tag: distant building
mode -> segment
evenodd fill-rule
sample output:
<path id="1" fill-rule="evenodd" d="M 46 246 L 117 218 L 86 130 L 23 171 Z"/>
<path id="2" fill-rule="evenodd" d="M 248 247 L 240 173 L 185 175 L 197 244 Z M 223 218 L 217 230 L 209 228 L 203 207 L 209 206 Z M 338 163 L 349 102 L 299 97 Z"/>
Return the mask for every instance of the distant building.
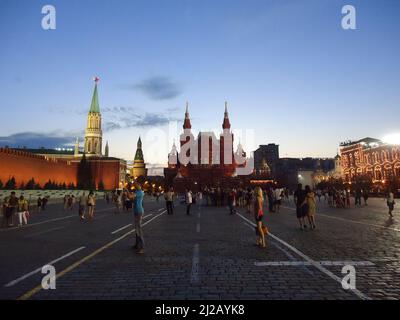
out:
<path id="1" fill-rule="evenodd" d="M 263 172 L 267 169 L 273 177 L 276 175 L 276 167 L 279 160 L 279 145 L 273 144 L 275 143 L 271 143 L 266 145 L 260 145 L 258 149 L 254 151 L 254 164 L 256 173 Z"/>
<path id="2" fill-rule="evenodd" d="M 131 170 L 131 176 L 135 178 L 135 179 L 142 176 L 144 177 L 147 176 L 147 172 L 142 149 L 142 144 L 140 136 L 137 143 L 137 149 L 135 155 L 133 166 Z"/>
<path id="3" fill-rule="evenodd" d="M 217 138 L 213 132 L 200 132 L 196 139 L 193 135 L 191 129 L 192 128 L 187 103 L 183 127 L 184 133 L 181 137 L 180 152 L 186 155 L 190 162 L 184 164 L 179 161 L 179 154 L 174 143 L 172 150 L 169 154 L 168 168 L 165 168 L 164 173 L 167 185 L 173 185 L 176 189 L 183 190 L 187 187 L 195 190 L 207 187 L 230 187 L 240 182 L 241 178 L 236 176 L 236 169 L 247 164 L 241 164 L 235 163 L 233 147 L 234 136 L 231 130 L 231 126 L 228 113 L 227 105 L 225 102 L 225 108 L 224 117 L 222 125 L 223 133 Z M 246 156 L 240 144 L 237 153 Z M 189 142 L 192 143 L 193 148 L 187 148 Z M 225 158 L 230 159 L 227 163 Z M 224 153 L 229 151 L 229 155 Z"/>
<path id="4" fill-rule="evenodd" d="M 342 176 L 344 180 L 350 182 L 355 180 L 357 176 L 369 176 L 373 182 L 379 182 L 384 183 L 388 181 L 397 180 L 400 178 L 400 146 L 385 143 L 380 140 L 368 137 L 354 142 L 350 141 L 342 143 L 340 149 L 341 156 Z"/>
<path id="5" fill-rule="evenodd" d="M 314 158 L 309 157 L 305 158 L 280 158 L 277 164 L 276 169 L 276 178 L 275 178 L 280 185 L 288 187 L 294 189 L 299 182 L 299 175 L 302 175 L 302 171 L 306 175 L 312 174 L 312 182 L 310 186 L 316 185 L 318 179 L 319 180 L 325 179 L 328 177 L 328 173 L 333 171 L 335 168 L 335 160 L 331 158 Z M 310 182 L 309 178 L 307 181 Z"/>

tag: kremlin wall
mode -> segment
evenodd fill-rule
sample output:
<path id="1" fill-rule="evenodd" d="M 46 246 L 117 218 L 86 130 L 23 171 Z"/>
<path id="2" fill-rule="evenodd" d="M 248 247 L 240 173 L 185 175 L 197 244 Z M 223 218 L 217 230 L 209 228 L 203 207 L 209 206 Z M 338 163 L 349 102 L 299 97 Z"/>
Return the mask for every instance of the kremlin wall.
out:
<path id="1" fill-rule="evenodd" d="M 15 178 L 17 187 L 23 183 L 25 184 L 32 178 L 34 178 L 36 183 L 42 186 L 50 180 L 59 183 L 64 183 L 68 184 L 73 183 L 76 187 L 77 183 L 77 166 L 79 162 L 72 163 L 68 161 L 57 159 L 22 151 L 8 148 L 0 148 L 0 180 L 4 183 L 12 177 Z"/>

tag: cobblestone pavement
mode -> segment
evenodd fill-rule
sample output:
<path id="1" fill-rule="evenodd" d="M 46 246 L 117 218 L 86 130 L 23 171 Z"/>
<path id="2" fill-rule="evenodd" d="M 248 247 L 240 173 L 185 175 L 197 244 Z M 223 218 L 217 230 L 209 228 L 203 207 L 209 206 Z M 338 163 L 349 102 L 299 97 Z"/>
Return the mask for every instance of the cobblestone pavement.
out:
<path id="1" fill-rule="evenodd" d="M 13 299 L 21 297 L 31 299 L 377 299 L 400 299 L 399 241 L 400 229 L 398 218 L 389 221 L 383 199 L 371 199 L 368 207 L 345 209 L 328 208 L 323 202 L 318 204 L 317 229 L 304 231 L 298 229 L 294 208 L 290 202 L 285 202 L 279 213 L 267 213 L 264 220 L 270 231 L 267 249 L 255 247 L 255 234 L 252 217 L 241 208 L 236 215 L 229 215 L 227 208 L 193 206 L 191 216 L 186 216 L 184 207 L 176 206 L 174 215 L 167 215 L 163 209 L 164 203 L 147 200 L 144 231 L 146 248 L 144 255 L 136 255 L 132 248 L 133 242 L 132 215 L 127 213 L 115 214 L 113 208 L 101 203 L 97 207 L 97 219 L 92 222 L 82 222 L 73 217 L 51 221 L 55 217 L 59 218 L 72 214 L 55 205 L 39 220 L 41 224 L 17 229 L 0 231 L 0 298 Z M 42 275 L 39 268 L 49 262 L 53 262 L 58 275 L 55 290 L 40 290 Z M 354 265 L 356 272 L 356 290 L 346 290 L 342 288 L 342 267 L 348 264 Z"/>

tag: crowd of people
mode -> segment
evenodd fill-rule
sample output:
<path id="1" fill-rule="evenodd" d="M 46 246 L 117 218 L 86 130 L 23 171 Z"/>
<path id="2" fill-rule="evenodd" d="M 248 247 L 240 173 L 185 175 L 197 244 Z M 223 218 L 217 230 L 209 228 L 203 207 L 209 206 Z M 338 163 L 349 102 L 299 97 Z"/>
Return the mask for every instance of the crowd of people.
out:
<path id="1" fill-rule="evenodd" d="M 186 214 L 191 216 L 191 209 L 193 205 L 204 206 L 228 207 L 231 215 L 235 214 L 240 207 L 254 216 L 257 238 L 256 245 L 262 248 L 266 247 L 266 235 L 269 229 L 263 224 L 264 206 L 271 213 L 279 213 L 283 201 L 289 202 L 292 194 L 296 209 L 296 214 L 300 230 L 308 229 L 313 230 L 317 228 L 315 219 L 317 202 L 325 202 L 329 207 L 344 208 L 351 206 L 351 195 L 349 190 L 330 188 L 326 190 L 318 189 L 314 191 L 308 185 L 303 189 L 303 185 L 299 184 L 294 194 L 285 188 L 269 187 L 264 189 L 260 187 L 250 188 L 205 188 L 201 191 L 193 192 L 188 188 L 181 196 L 171 186 L 166 192 L 153 194 L 157 202 L 162 195 L 165 201 L 168 215 L 174 215 L 174 201 L 179 198 L 186 207 Z M 144 213 L 143 202 L 144 194 L 140 184 L 136 184 L 134 190 L 119 190 L 104 193 L 104 199 L 108 205 L 111 201 L 115 206 L 115 213 L 125 212 L 134 214 L 135 240 L 134 248 L 138 254 L 144 254 L 144 242 L 142 226 L 142 221 Z M 0 201 L 3 215 L 2 227 L 13 227 L 16 222 L 18 226 L 27 225 L 32 207 L 27 199 L 22 195 L 18 198 L 15 192 L 11 192 L 9 196 Z M 87 196 L 85 191 L 76 197 L 72 194 L 64 196 L 63 201 L 64 210 L 74 210 L 76 202 L 78 206 L 78 213 L 81 220 L 93 220 L 96 203 L 96 194 L 91 190 Z M 354 206 L 361 206 L 361 199 L 364 198 L 364 205 L 368 206 L 369 190 L 356 189 L 354 193 Z M 392 219 L 395 203 L 395 198 L 392 190 L 388 190 L 386 200 L 390 216 Z M 45 210 L 49 197 L 37 198 L 36 212 Z"/>
<path id="2" fill-rule="evenodd" d="M 27 225 L 31 213 L 34 205 L 31 205 L 30 200 L 25 198 L 23 195 L 17 197 L 15 192 L 13 190 L 8 197 L 7 195 L 1 202 L 0 198 L 1 213 L 3 217 L 1 225 L 2 228 L 18 226 Z M 39 196 L 37 200 L 36 207 L 36 211 L 39 212 L 46 209 L 47 203 L 50 197 L 46 196 L 42 198 Z"/>

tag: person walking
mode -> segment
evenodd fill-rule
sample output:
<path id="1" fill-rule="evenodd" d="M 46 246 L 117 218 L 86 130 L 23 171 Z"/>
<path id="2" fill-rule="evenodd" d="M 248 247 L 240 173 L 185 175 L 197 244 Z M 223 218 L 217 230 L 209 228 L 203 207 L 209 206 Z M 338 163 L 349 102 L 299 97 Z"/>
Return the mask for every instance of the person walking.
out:
<path id="1" fill-rule="evenodd" d="M 362 193 L 360 188 L 357 188 L 355 191 L 355 204 L 356 208 L 357 206 L 361 206 L 361 201 Z"/>
<path id="2" fill-rule="evenodd" d="M 389 189 L 386 199 L 387 201 L 387 205 L 389 210 L 388 215 L 389 213 L 390 218 L 394 218 L 393 217 L 392 211 L 393 213 L 395 203 L 394 198 L 394 193 Z"/>
<path id="3" fill-rule="evenodd" d="M 256 187 L 254 191 L 255 200 L 254 203 L 254 215 L 256 223 L 257 233 L 258 236 L 256 244 L 261 247 L 264 248 L 266 247 L 265 237 L 262 218 L 263 220 L 263 195 L 262 190 L 260 187 Z"/>
<path id="4" fill-rule="evenodd" d="M 41 205 L 42 211 L 45 211 L 48 200 L 48 196 L 44 196 L 42 200 L 42 207 Z"/>
<path id="5" fill-rule="evenodd" d="M 232 215 L 236 213 L 235 208 L 236 197 L 236 193 L 234 189 L 233 189 L 229 191 L 227 199 L 228 201 L 228 205 L 230 210 L 230 214 Z"/>
<path id="6" fill-rule="evenodd" d="M 80 219 L 83 220 L 85 219 L 85 213 L 86 195 L 84 191 L 79 198 L 78 201 L 78 203 L 79 211 L 78 211 Z"/>
<path id="7" fill-rule="evenodd" d="M 7 211 L 6 218 L 7 216 L 7 222 L 9 227 L 13 227 L 14 223 L 14 221 L 13 223 L 15 213 L 18 206 L 18 199 L 14 191 L 12 191 L 10 197 L 8 198 Z"/>
<path id="8" fill-rule="evenodd" d="M 114 204 L 115 202 L 116 209 L 115 213 L 120 213 L 120 212 L 122 208 L 122 197 L 121 193 L 117 192 L 116 194 L 115 192 Z"/>
<path id="9" fill-rule="evenodd" d="M 18 201 L 18 208 L 17 212 L 18 216 L 18 221 L 19 221 L 18 225 L 20 228 L 23 224 L 27 225 L 28 203 L 28 201 L 21 195 Z"/>
<path id="10" fill-rule="evenodd" d="M 168 216 L 173 214 L 173 200 L 174 194 L 173 189 L 171 186 L 168 191 L 164 194 L 164 198 L 166 202 L 166 207 Z"/>
<path id="11" fill-rule="evenodd" d="M 305 188 L 307 205 L 307 215 L 309 224 L 311 229 L 315 229 L 316 228 L 315 223 L 316 203 L 315 197 L 315 193 L 311 190 L 310 186 L 307 185 Z"/>
<path id="12" fill-rule="evenodd" d="M 41 212 L 42 206 L 42 198 L 39 196 L 37 200 L 37 211 L 38 213 Z"/>
<path id="13" fill-rule="evenodd" d="M 190 212 L 191 206 L 193 202 L 193 196 L 192 192 L 188 189 L 186 189 L 185 197 L 186 209 L 186 214 L 189 215 L 190 215 Z"/>
<path id="14" fill-rule="evenodd" d="M 72 195 L 69 195 L 67 199 L 67 208 L 70 210 L 72 210 L 73 206 L 73 200 Z"/>
<path id="15" fill-rule="evenodd" d="M 142 190 L 140 185 L 138 184 L 135 191 L 133 202 L 133 206 L 134 220 L 135 230 L 136 242 L 134 246 L 133 247 L 136 251 L 137 254 L 144 254 L 144 240 L 142 226 L 142 221 L 144 213 L 143 203 L 144 193 Z"/>
<path id="16" fill-rule="evenodd" d="M 368 203 L 367 203 L 369 196 L 369 191 L 366 189 L 363 190 L 364 205 L 367 206 L 368 206 Z"/>
<path id="17" fill-rule="evenodd" d="M 94 216 L 95 204 L 95 196 L 93 192 L 94 191 L 90 191 L 88 196 L 87 198 L 88 216 L 89 220 L 92 220 Z"/>
<path id="18" fill-rule="evenodd" d="M 67 210 L 68 203 L 68 199 L 69 199 L 67 195 L 65 195 L 63 199 L 63 202 L 64 210 Z"/>
<path id="19" fill-rule="evenodd" d="M 317 190 L 318 202 L 321 202 L 322 190 L 320 189 Z"/>
<path id="20" fill-rule="evenodd" d="M 305 216 L 306 216 L 308 212 L 306 196 L 306 192 L 302 189 L 302 184 L 300 183 L 299 182 L 297 190 L 295 191 L 294 198 L 297 200 L 295 201 L 296 207 L 296 213 L 298 221 L 300 226 L 300 230 L 303 230 L 307 228 L 306 224 L 305 223 Z"/>
<path id="21" fill-rule="evenodd" d="M 203 203 L 202 204 L 203 200 L 203 194 L 201 190 L 199 191 L 198 191 L 196 196 L 197 200 L 196 201 L 199 207 L 201 207 Z"/>
<path id="22" fill-rule="evenodd" d="M 247 213 L 251 213 L 252 206 L 253 202 L 253 191 L 249 188 L 248 187 L 245 198 L 247 210 Z"/>
<path id="23" fill-rule="evenodd" d="M 275 188 L 274 193 L 274 206 L 275 212 L 279 213 L 281 204 L 282 204 L 282 189 L 278 188 Z"/>

